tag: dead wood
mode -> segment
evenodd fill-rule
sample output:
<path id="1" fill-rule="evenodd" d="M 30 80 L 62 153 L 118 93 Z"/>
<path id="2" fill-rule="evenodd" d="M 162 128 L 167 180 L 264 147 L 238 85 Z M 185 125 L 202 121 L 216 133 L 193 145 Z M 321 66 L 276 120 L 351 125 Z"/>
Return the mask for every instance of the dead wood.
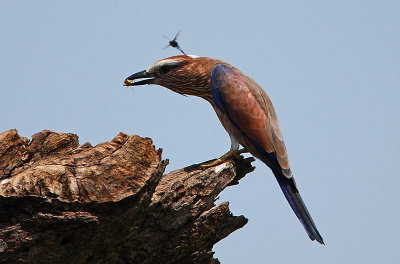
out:
<path id="1" fill-rule="evenodd" d="M 215 205 L 218 194 L 229 185 L 237 184 L 239 179 L 255 168 L 251 166 L 252 158 L 234 160 L 209 168 L 193 165 L 164 175 L 168 160 L 161 160 L 161 150 L 156 150 L 150 139 L 120 133 L 111 141 L 93 147 L 89 142 L 79 146 L 78 136 L 73 134 L 57 133 L 45 130 L 32 136 L 32 140 L 19 136 L 16 130 L 10 130 L 0 134 L 0 263 L 220 263 L 213 257 L 212 246 L 247 223 L 245 216 L 233 216 L 226 201 Z"/>

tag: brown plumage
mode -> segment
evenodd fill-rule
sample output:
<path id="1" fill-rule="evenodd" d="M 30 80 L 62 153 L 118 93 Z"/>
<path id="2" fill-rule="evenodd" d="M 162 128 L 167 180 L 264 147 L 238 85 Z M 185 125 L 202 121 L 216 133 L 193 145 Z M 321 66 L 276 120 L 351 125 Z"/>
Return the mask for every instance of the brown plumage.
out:
<path id="1" fill-rule="evenodd" d="M 144 71 L 129 76 L 125 81 L 125 85 L 131 86 L 147 84 L 157 84 L 183 95 L 193 95 L 203 98 L 211 104 L 222 124 L 230 136 L 232 144 L 230 149 L 233 153 L 238 150 L 240 144 L 248 151 L 271 168 L 287 200 L 306 230 L 311 239 L 324 243 L 299 193 L 291 172 L 287 153 L 274 108 L 267 94 L 255 81 L 231 65 L 220 60 L 204 57 L 180 55 L 158 61 L 150 66 Z M 136 82 L 135 79 L 149 78 Z"/>

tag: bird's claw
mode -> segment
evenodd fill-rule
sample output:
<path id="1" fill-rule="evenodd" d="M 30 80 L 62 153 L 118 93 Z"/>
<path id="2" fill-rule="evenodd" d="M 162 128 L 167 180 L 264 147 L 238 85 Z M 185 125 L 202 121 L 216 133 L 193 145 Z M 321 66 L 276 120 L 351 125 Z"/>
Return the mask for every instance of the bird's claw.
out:
<path id="1" fill-rule="evenodd" d="M 240 155 L 240 154 L 248 152 L 245 148 L 238 150 L 231 150 L 226 153 L 220 157 L 210 162 L 209 162 L 202 164 L 201 163 L 201 167 L 207 168 L 215 166 L 221 164 L 225 162 L 231 157 Z"/>

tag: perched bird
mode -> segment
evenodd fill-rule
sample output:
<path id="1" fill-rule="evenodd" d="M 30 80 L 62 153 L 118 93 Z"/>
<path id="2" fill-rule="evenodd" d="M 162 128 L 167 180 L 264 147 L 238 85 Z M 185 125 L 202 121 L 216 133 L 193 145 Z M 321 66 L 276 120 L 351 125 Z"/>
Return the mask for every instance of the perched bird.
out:
<path id="1" fill-rule="evenodd" d="M 166 37 L 165 36 L 163 37 L 169 40 L 169 43 L 165 48 L 169 47 L 170 46 L 177 49 L 182 52 L 182 54 L 186 55 L 186 53 L 182 50 L 177 41 L 180 33 L 180 31 L 178 31 L 173 40 L 170 40 Z"/>
<path id="2" fill-rule="evenodd" d="M 319 233 L 300 195 L 290 169 L 286 148 L 280 131 L 276 114 L 270 99 L 262 88 L 252 79 L 228 63 L 215 59 L 190 55 L 179 55 L 160 60 L 151 65 L 145 70 L 134 74 L 126 78 L 124 85 L 129 86 L 135 86 L 147 84 L 155 84 L 163 86 L 177 93 L 184 95 L 193 95 L 203 98 L 211 104 L 223 126 L 230 136 L 231 142 L 231 150 L 215 162 L 222 162 L 229 156 L 244 152 L 249 152 L 268 166 L 275 176 L 288 202 L 305 229 L 311 240 L 315 240 L 324 245 L 323 239 Z M 244 149 L 239 150 L 239 145 L 243 145 Z"/>

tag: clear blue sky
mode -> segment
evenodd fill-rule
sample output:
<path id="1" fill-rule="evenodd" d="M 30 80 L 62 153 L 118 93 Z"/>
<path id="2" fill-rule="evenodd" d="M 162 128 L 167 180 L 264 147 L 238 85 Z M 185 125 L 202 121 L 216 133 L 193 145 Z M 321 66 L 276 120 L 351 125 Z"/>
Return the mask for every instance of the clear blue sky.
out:
<path id="1" fill-rule="evenodd" d="M 168 171 L 214 158 L 224 153 L 230 146 L 229 138 L 208 103 L 193 97 L 184 97 L 157 86 L 146 86 L 133 89 L 121 86 L 125 77 L 145 68 L 156 60 L 178 54 L 174 49 L 162 49 L 167 43 L 163 36 L 172 37 L 181 28 L 180 44 L 187 53 L 222 59 L 234 65 L 256 80 L 269 94 L 277 111 L 295 178 L 304 199 L 326 243 L 326 247 L 310 241 L 285 200 L 270 170 L 260 162 L 255 163 L 257 169 L 236 186 L 225 189 L 219 201 L 228 200 L 234 213 L 249 218 L 248 224 L 215 246 L 216 255 L 222 263 L 393 263 L 399 263 L 400 231 L 399 189 L 400 185 L 400 105 L 400 1 L 198 1 L 40 1 L 2 1 L 0 13 L 0 68 L 1 76 L 0 131 L 16 128 L 26 138 L 43 129 L 79 134 L 81 144 L 88 141 L 94 144 L 110 140 L 120 131 L 152 138 L 156 146 L 164 149 L 163 156 L 171 160 Z"/>

